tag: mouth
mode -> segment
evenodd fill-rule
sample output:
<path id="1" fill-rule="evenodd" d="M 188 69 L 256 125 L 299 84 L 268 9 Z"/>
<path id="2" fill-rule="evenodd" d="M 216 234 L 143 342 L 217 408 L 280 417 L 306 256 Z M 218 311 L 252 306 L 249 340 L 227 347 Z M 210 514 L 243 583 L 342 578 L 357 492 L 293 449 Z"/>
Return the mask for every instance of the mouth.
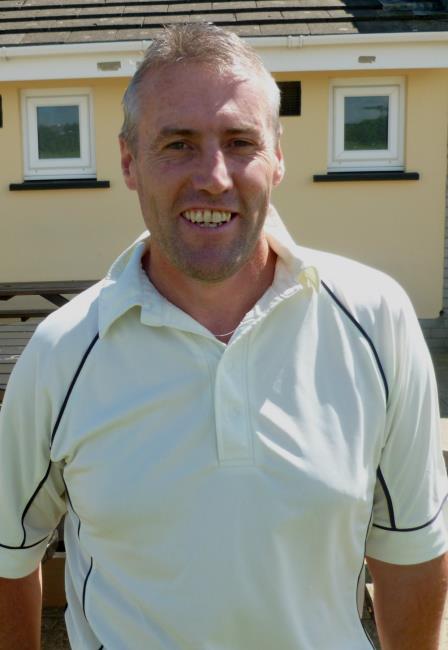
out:
<path id="1" fill-rule="evenodd" d="M 191 210 L 187 210 L 181 213 L 181 216 L 189 222 L 204 228 L 218 228 L 223 226 L 230 222 L 237 214 L 229 211 L 204 209 L 193 209 Z"/>

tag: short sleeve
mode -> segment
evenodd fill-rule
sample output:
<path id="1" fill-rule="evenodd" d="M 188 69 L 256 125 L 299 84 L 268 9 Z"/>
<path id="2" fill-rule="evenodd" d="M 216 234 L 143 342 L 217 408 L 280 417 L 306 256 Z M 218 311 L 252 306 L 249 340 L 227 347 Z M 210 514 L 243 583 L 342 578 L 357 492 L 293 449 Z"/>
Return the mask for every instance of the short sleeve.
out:
<path id="1" fill-rule="evenodd" d="M 18 578 L 29 574 L 37 567 L 45 551 L 48 538 L 65 512 L 64 486 L 59 465 L 52 462 L 50 448 L 52 415 L 49 394 L 43 387 L 42 375 L 46 370 L 41 360 L 44 354 L 36 334 L 19 359 L 9 381 L 0 415 L 0 577 Z"/>
<path id="2" fill-rule="evenodd" d="M 407 296 L 403 294 L 401 298 L 401 306 L 395 319 L 388 343 L 391 360 L 388 365 L 389 395 L 385 438 L 377 474 L 371 528 L 367 539 L 366 554 L 376 559 L 395 564 L 415 564 L 433 559 L 448 550 L 447 531 L 444 506 L 448 490 L 446 471 L 441 447 L 440 428 L 437 388 L 431 358 L 415 314 Z"/>

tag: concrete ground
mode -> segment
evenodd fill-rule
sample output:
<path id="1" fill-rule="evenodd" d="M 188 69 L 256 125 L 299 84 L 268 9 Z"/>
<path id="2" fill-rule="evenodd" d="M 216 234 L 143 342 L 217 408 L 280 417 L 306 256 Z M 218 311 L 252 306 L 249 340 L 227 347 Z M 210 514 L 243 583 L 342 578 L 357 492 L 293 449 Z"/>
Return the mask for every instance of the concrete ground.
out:
<path id="1" fill-rule="evenodd" d="M 70 650 L 66 634 L 62 608 L 45 608 L 43 617 L 42 650 Z M 448 457 L 448 352 L 432 352 L 439 393 L 439 399 L 442 422 L 443 445 Z M 374 620 L 366 607 L 363 617 L 363 623 L 371 638 L 377 650 L 381 648 L 378 640 Z M 440 650 L 448 650 L 448 607 L 447 605 L 441 637 Z M 126 648 L 125 650 L 144 650 L 135 648 Z M 372 591 L 371 585 L 368 591 Z"/>

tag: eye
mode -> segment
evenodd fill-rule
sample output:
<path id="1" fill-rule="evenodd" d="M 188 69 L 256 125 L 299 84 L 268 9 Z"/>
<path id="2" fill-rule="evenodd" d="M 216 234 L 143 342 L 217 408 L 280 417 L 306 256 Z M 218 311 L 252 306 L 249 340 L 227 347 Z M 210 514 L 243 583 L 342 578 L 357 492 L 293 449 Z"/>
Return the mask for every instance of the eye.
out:
<path id="1" fill-rule="evenodd" d="M 234 148 L 244 148 L 253 146 L 253 142 L 243 139 L 239 138 L 241 139 L 235 139 L 230 142 L 230 146 Z"/>
<path id="2" fill-rule="evenodd" d="M 185 150 L 189 148 L 188 144 L 186 142 L 182 141 L 176 141 L 169 143 L 164 147 L 167 149 L 179 151 Z"/>

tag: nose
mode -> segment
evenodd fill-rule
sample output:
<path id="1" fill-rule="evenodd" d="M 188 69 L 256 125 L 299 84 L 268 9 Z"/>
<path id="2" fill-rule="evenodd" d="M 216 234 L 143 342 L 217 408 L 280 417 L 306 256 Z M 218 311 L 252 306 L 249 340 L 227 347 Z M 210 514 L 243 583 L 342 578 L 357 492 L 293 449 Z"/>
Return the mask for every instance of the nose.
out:
<path id="1" fill-rule="evenodd" d="M 193 176 L 193 185 L 195 190 L 199 191 L 203 191 L 213 195 L 222 194 L 231 188 L 233 184 L 232 174 L 225 156 L 222 150 L 218 148 L 213 148 L 206 151 L 202 151 L 198 161 L 197 167 Z"/>

